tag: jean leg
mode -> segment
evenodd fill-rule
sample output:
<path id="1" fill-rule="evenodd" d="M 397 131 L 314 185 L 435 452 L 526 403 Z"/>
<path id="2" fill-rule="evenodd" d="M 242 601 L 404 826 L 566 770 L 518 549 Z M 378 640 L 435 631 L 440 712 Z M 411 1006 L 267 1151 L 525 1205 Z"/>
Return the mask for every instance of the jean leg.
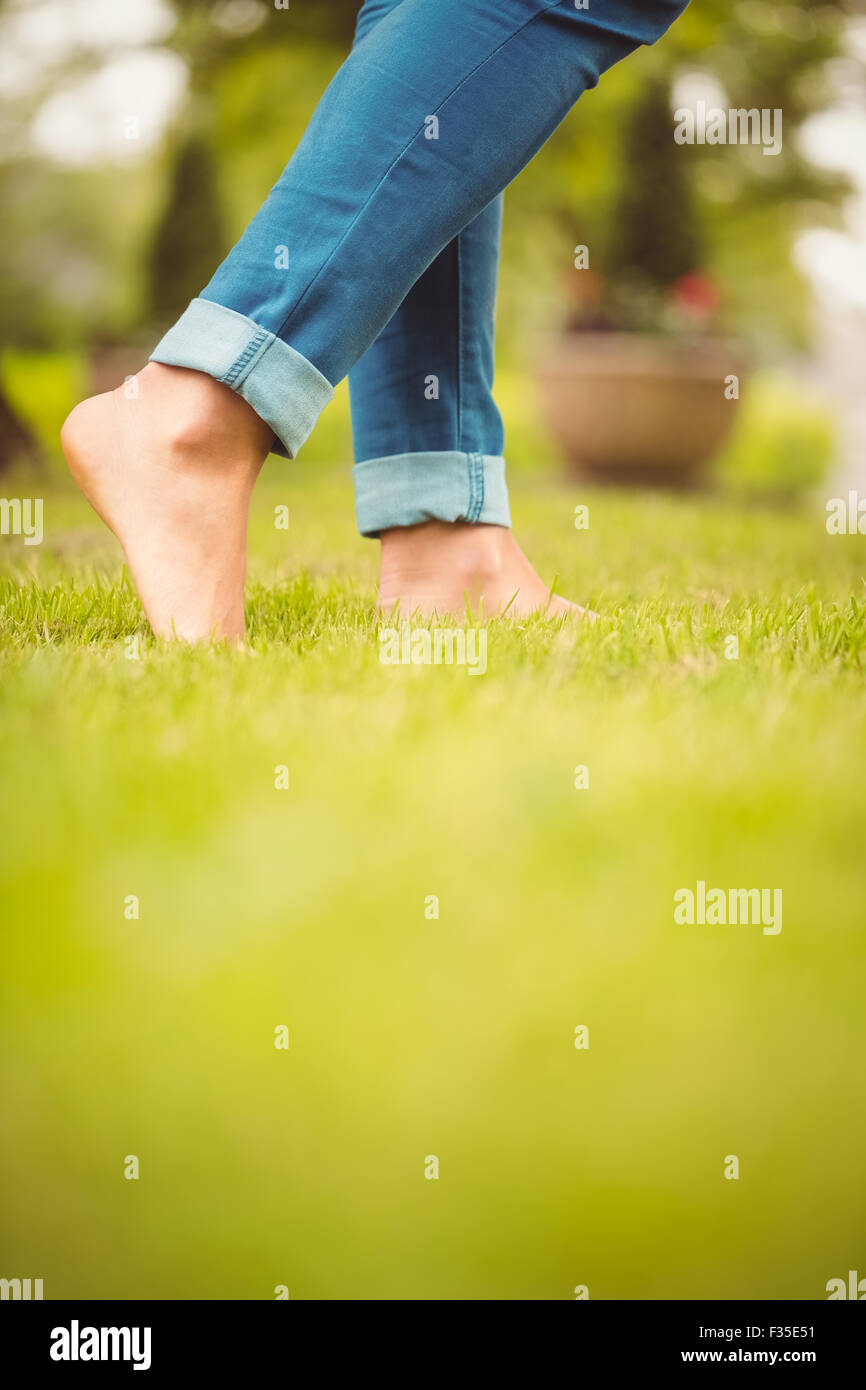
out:
<path id="1" fill-rule="evenodd" d="M 297 452 L 338 382 L 371 346 L 427 267 L 496 197 L 535 153 L 585 89 L 596 84 L 599 74 L 641 43 L 653 42 L 685 7 L 686 0 L 601 0 L 589 10 L 575 10 L 572 0 L 402 0 L 360 40 L 329 86 L 297 150 L 266 202 L 202 293 L 158 346 L 153 359 L 208 372 L 240 392 L 275 431 L 288 457 Z M 439 122 L 439 140 L 424 138 L 432 116 Z"/>
<path id="2" fill-rule="evenodd" d="M 358 526 L 363 535 L 374 536 L 393 526 L 406 526 L 433 519 L 510 525 L 503 447 L 503 424 L 492 394 L 494 363 L 494 316 L 502 208 L 500 195 L 451 241 L 416 282 L 386 327 L 349 373 L 355 460 L 353 475 Z"/>
<path id="3" fill-rule="evenodd" d="M 485 521 L 510 526 L 501 417 L 492 396 L 494 364 L 494 317 L 502 216 L 501 194 L 447 245 L 418 279 L 379 336 L 349 372 L 355 462 L 354 477 L 357 521 L 362 534 L 373 536 L 392 526 L 405 526 L 432 519 Z M 405 0 L 368 0 L 360 14 L 355 39 L 357 44 L 383 16 Z"/>

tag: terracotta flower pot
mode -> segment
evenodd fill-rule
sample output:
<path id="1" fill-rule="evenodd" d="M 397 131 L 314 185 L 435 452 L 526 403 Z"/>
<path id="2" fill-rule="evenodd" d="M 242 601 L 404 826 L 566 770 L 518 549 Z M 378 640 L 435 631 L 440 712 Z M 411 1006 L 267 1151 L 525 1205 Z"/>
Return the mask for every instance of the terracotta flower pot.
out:
<path id="1" fill-rule="evenodd" d="M 726 397 L 726 379 L 741 372 L 738 349 L 719 340 L 680 341 L 636 334 L 589 332 L 564 335 L 547 349 L 536 371 L 548 427 L 561 444 L 574 476 L 615 483 L 691 484 L 700 469 L 722 445 L 734 422 L 738 401 Z"/>

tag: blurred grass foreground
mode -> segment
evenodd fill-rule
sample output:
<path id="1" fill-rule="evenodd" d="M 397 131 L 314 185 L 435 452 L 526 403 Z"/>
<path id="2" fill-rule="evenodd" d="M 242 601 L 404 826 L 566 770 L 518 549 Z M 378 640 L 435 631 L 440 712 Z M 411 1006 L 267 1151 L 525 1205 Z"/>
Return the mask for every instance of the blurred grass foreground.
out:
<path id="1" fill-rule="evenodd" d="M 542 572 L 604 614 L 596 627 L 490 623 L 484 678 L 458 667 L 381 665 L 374 612 L 374 548 L 353 535 L 346 470 L 320 469 L 309 479 L 275 461 L 254 498 L 248 655 L 153 646 L 113 546 L 68 492 L 47 499 L 47 542 L 29 551 L 7 538 L 0 603 L 0 740 L 7 795 L 0 857 L 3 904 L 3 1271 L 44 1277 L 46 1297 L 272 1298 L 282 1285 L 297 1299 L 569 1299 L 580 1286 L 593 1298 L 824 1298 L 827 1281 L 857 1266 L 863 1246 L 863 757 L 863 537 L 828 535 L 819 514 L 708 507 L 705 501 L 518 485 L 515 519 Z M 782 890 L 783 928 L 677 924 L 673 894 L 698 885 Z M 574 505 L 589 506 L 589 529 L 574 530 Z M 274 529 L 275 507 L 289 506 L 290 531 Z"/>

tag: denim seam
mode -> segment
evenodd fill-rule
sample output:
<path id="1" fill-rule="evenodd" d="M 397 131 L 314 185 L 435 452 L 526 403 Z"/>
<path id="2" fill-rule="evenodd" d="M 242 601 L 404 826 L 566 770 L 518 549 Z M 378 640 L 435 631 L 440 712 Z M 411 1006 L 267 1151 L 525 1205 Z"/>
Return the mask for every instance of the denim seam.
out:
<path id="1" fill-rule="evenodd" d="M 349 235 L 397 166 L 425 128 L 428 116 L 424 120 L 409 140 L 404 145 L 376 184 L 327 258 L 323 263 L 276 331 L 276 336 L 281 337 L 290 320 L 297 312 L 315 284 L 334 258 Z M 551 0 L 551 3 L 540 5 L 537 11 L 509 35 L 489 54 L 476 64 L 439 103 L 432 114 L 437 114 L 469 80 L 520 34 L 542 15 L 556 8 L 563 0 Z"/>
<path id="2" fill-rule="evenodd" d="M 467 521 L 473 523 L 477 522 L 483 509 L 485 492 L 484 479 L 484 463 L 483 456 L 478 453 L 468 453 L 467 457 L 469 488 L 469 504 L 467 510 Z"/>
<path id="3" fill-rule="evenodd" d="M 463 364 L 464 341 L 463 332 L 463 275 L 461 233 L 456 238 L 456 268 L 457 272 L 456 299 L 456 364 L 457 380 L 456 385 L 457 407 L 457 428 L 456 449 L 462 452 L 463 444 L 463 381 L 464 377 Z"/>
<path id="4" fill-rule="evenodd" d="M 240 384 L 249 373 L 255 361 L 270 345 L 273 335 L 267 330 L 259 326 L 243 351 L 235 360 L 232 365 L 222 378 L 224 384 L 234 387 Z"/>

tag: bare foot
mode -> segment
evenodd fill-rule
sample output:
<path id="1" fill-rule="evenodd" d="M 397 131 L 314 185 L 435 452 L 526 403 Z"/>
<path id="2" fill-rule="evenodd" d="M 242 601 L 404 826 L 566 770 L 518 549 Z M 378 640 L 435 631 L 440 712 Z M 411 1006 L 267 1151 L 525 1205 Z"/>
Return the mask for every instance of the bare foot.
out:
<path id="1" fill-rule="evenodd" d="M 148 618 L 156 635 L 192 641 L 222 639 L 242 640 L 244 633 L 243 591 L 245 576 L 248 511 L 252 489 L 274 436 L 243 398 L 202 372 L 151 363 L 118 390 L 86 399 L 71 412 L 62 429 L 61 440 L 72 474 L 87 499 L 120 541 Z"/>
<path id="2" fill-rule="evenodd" d="M 509 530 L 498 526 L 434 521 L 411 527 L 392 529 L 381 534 L 381 563 L 379 607 L 390 612 L 398 603 L 405 617 L 416 613 L 426 617 L 447 613 L 464 615 L 467 599 L 473 611 L 480 610 L 486 618 L 503 614 L 520 618 L 539 611 L 554 617 L 571 615 L 595 620 L 599 615 L 553 594 L 529 563 Z"/>

